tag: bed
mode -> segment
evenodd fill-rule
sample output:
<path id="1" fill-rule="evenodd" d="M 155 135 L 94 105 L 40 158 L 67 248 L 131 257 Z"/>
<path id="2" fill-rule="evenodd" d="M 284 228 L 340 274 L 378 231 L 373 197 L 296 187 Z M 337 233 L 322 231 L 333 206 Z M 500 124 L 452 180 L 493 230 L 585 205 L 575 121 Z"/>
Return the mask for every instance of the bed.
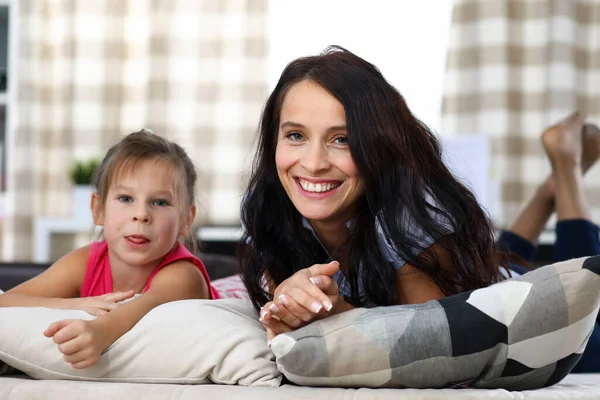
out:
<path id="1" fill-rule="evenodd" d="M 85 370 L 72 370 L 63 360 L 55 345 L 39 334 L 50 322 L 65 318 L 92 318 L 82 311 L 35 308 L 1 308 L 0 359 L 26 374 L 0 375 L 0 399 L 216 399 L 449 399 L 600 399 L 600 374 L 568 374 L 584 348 L 597 316 L 600 298 L 600 257 L 579 259 L 540 268 L 525 275 L 485 288 L 420 305 L 358 309 L 318 321 L 288 334 L 279 335 L 268 349 L 265 334 L 250 303 L 236 298 L 214 301 L 190 300 L 165 304 L 151 311 L 129 332 L 108 349 L 96 366 Z M 473 383 L 479 387 L 516 388 L 523 390 L 462 388 L 452 389 L 374 389 L 379 386 L 446 387 L 453 382 L 457 386 Z M 302 382 L 304 386 L 285 383 L 279 387 L 281 373 L 294 382 Z M 534 316 L 553 323 L 549 324 L 531 324 Z M 470 374 L 475 380 L 465 381 L 461 374 L 475 368 Z M 509 324 L 500 323 L 506 318 L 506 309 L 513 313 Z M 401 354 L 394 353 L 396 343 L 404 343 Z M 435 352 L 429 351 L 447 343 L 451 347 Z M 210 382 L 237 382 L 241 384 L 221 385 Z M 412 354 L 415 349 L 428 349 L 426 353 Z M 485 347 L 476 338 L 487 339 Z M 445 334 L 450 334 L 452 340 L 443 340 Z M 414 317 L 404 323 L 409 312 Z M 329 387 L 313 387 L 320 382 Z M 314 375 L 315 366 L 323 371 Z M 360 389 L 342 388 L 357 385 Z M 428 326 L 422 318 L 432 321 Z"/>
<path id="2" fill-rule="evenodd" d="M 491 390 L 477 389 L 360 389 L 314 388 L 286 385 L 276 388 L 248 387 L 217 385 L 193 385 L 147 384 L 92 382 L 45 380 L 41 381 L 31 379 L 23 375 L 8 376 L 0 377 L 0 400 L 25 399 L 65 400 L 72 399 L 100 400 L 111 399 L 141 399 L 150 400 L 159 399 L 182 400 L 215 399 L 258 399 L 262 400 L 297 399 L 333 400 L 342 399 L 392 399 L 396 400 L 409 399 L 468 399 L 472 400 L 485 399 L 517 399 L 530 400 L 575 399 L 579 400 L 600 399 L 600 374 L 571 374 L 558 384 L 547 388 L 529 391 L 513 392 L 500 389 Z"/>

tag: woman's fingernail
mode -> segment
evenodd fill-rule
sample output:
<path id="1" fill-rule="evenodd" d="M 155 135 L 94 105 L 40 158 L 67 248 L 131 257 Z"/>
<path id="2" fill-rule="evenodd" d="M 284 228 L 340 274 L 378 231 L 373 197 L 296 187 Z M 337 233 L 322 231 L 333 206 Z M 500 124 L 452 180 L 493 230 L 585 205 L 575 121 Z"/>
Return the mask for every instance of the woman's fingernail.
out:
<path id="1" fill-rule="evenodd" d="M 324 301 L 323 304 L 324 308 L 329 312 L 333 307 L 332 303 L 328 301 Z"/>
<path id="2" fill-rule="evenodd" d="M 339 266 L 339 262 L 334 260 L 335 261 L 331 261 L 330 264 L 333 263 L 338 264 Z"/>
<path id="3" fill-rule="evenodd" d="M 267 310 L 261 309 L 260 314 L 259 321 L 263 322 L 265 317 L 265 316 L 268 312 Z"/>
<path id="4" fill-rule="evenodd" d="M 286 295 L 282 294 L 278 297 L 281 302 L 286 306 L 290 304 L 289 300 Z"/>
<path id="5" fill-rule="evenodd" d="M 316 313 L 321 312 L 319 311 L 323 308 L 322 305 L 316 302 L 313 302 L 311 305 L 311 310 Z"/>
<path id="6" fill-rule="evenodd" d="M 270 308 L 268 309 L 274 313 L 278 313 L 279 311 L 279 310 L 278 306 L 274 303 L 273 303 L 267 308 Z"/>
<path id="7" fill-rule="evenodd" d="M 313 277 L 315 276 L 309 278 L 309 279 L 313 284 L 318 286 L 319 285 L 322 283 L 322 279 L 319 277 Z"/>

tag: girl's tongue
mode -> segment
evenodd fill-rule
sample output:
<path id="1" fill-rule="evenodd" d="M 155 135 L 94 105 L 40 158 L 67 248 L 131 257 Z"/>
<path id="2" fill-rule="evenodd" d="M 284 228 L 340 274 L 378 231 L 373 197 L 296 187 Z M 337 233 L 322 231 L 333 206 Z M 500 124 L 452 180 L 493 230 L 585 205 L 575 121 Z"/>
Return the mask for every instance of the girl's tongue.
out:
<path id="1" fill-rule="evenodd" d="M 130 235 L 132 236 L 128 236 L 127 239 L 134 243 L 138 244 L 142 244 L 150 241 L 149 240 L 149 239 L 144 236 L 140 235 Z"/>

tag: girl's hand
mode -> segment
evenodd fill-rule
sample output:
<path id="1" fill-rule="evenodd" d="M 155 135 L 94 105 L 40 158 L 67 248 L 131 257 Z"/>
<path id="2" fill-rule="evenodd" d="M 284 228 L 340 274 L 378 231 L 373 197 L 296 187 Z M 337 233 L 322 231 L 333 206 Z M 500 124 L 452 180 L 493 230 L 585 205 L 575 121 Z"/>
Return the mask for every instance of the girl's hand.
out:
<path id="1" fill-rule="evenodd" d="M 94 321 L 74 320 L 62 320 L 50 324 L 44 332 L 45 337 L 52 337 L 54 342 L 58 345 L 59 351 L 64 354 L 64 360 L 72 365 L 73 368 L 80 369 L 87 368 L 97 363 L 102 353 L 110 344 L 105 341 L 105 336 L 98 328 Z"/>
<path id="2" fill-rule="evenodd" d="M 274 292 L 274 300 L 265 304 L 261 310 L 260 322 L 268 329 L 269 340 L 277 334 L 290 331 L 306 325 L 316 319 L 321 318 L 340 312 L 340 298 L 336 281 L 330 278 L 339 271 L 339 264 L 336 260 L 328 264 L 316 264 L 306 269 L 299 271 L 279 285 Z"/>
<path id="3" fill-rule="evenodd" d="M 109 293 L 101 296 L 87 297 L 81 298 L 65 299 L 66 304 L 65 308 L 78 309 L 82 310 L 94 316 L 101 316 L 119 306 L 119 302 L 132 298 L 135 294 L 135 290 L 130 290 L 126 292 L 121 292 Z"/>

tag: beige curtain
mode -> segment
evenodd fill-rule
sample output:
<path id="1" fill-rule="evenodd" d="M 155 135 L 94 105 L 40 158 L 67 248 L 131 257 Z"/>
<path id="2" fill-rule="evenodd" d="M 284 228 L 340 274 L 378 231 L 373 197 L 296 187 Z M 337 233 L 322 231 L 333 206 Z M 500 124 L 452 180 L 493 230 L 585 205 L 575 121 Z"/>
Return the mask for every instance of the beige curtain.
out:
<path id="1" fill-rule="evenodd" d="M 501 226 L 510 223 L 540 182 L 551 170 L 540 142 L 540 135 L 544 128 L 577 109 L 588 112 L 590 121 L 600 125 L 600 0 L 455 0 L 454 5 L 447 63 L 443 104 L 442 131 L 449 134 L 483 134 L 490 138 L 493 152 L 492 173 L 501 183 Z M 593 218 L 600 223 L 600 168 L 596 165 L 585 178 L 589 199 L 593 206 Z"/>
<path id="2" fill-rule="evenodd" d="M 124 134 L 146 127 L 183 145 L 196 162 L 201 174 L 198 193 L 201 207 L 199 223 L 238 223 L 239 205 L 244 168 L 249 165 L 253 140 L 262 105 L 267 95 L 267 0 L 21 0 L 19 4 L 17 121 L 11 153 L 14 161 L 9 167 L 7 200 L 9 212 L 5 221 L 2 258 L 6 260 L 27 260 L 31 258 L 33 221 L 40 216 L 69 216 L 72 211 L 72 190 L 67 171 L 74 160 L 101 155 Z"/>

